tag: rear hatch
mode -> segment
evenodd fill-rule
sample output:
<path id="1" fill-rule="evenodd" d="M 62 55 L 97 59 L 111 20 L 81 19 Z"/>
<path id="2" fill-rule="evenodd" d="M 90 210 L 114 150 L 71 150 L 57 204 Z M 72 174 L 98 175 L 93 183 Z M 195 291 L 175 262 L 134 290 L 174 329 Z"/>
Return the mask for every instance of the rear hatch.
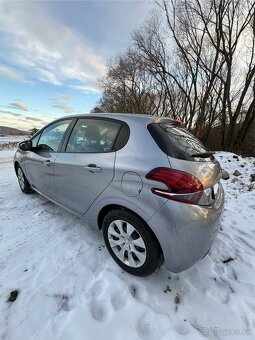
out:
<path id="1" fill-rule="evenodd" d="M 201 142 L 196 138 L 183 126 L 179 123 L 175 123 L 169 119 L 160 119 L 155 122 L 148 125 L 148 129 L 151 135 L 161 150 L 167 155 L 171 168 L 174 169 L 186 172 L 196 177 L 202 184 L 204 189 L 208 189 L 207 193 L 214 198 L 217 194 L 218 190 L 218 183 L 221 177 L 221 168 L 219 163 L 214 157 L 213 153 L 209 152 Z"/>

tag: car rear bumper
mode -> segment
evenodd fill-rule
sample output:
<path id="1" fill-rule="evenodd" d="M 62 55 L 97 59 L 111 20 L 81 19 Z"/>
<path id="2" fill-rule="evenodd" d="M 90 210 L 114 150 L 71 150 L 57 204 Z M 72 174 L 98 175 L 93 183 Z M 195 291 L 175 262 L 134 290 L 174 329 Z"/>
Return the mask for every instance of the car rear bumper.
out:
<path id="1" fill-rule="evenodd" d="M 173 272 L 180 272 L 189 268 L 208 253 L 215 239 L 218 230 L 220 226 L 224 207 L 224 192 L 221 184 L 220 184 L 217 198 L 212 206 L 202 206 L 194 205 L 168 200 L 147 222 L 155 234 L 159 241 L 164 255 L 165 264 L 167 269 Z"/>

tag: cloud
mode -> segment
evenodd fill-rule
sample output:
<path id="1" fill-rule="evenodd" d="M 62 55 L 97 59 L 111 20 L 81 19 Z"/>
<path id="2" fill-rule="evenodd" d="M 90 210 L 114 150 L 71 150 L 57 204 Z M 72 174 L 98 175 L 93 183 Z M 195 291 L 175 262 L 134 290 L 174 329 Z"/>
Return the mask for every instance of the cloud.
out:
<path id="1" fill-rule="evenodd" d="M 72 99 L 73 97 L 69 95 L 63 94 L 59 94 L 59 95 L 63 100 L 68 101 Z"/>
<path id="2" fill-rule="evenodd" d="M 57 98 L 50 99 L 49 101 L 52 105 L 52 107 L 57 108 L 65 112 L 66 113 L 71 113 L 75 111 L 68 103 L 68 101 L 70 101 L 72 97 L 67 95 L 59 94 L 57 97 Z"/>
<path id="3" fill-rule="evenodd" d="M 57 103 L 53 104 L 53 107 L 56 108 L 63 110 L 66 113 L 70 113 L 74 112 L 74 109 L 66 104 L 67 103 L 61 102 L 55 102 Z"/>
<path id="4" fill-rule="evenodd" d="M 72 88 L 81 91 L 79 92 L 83 92 L 85 94 L 96 94 L 100 93 L 99 89 L 93 87 L 81 85 L 72 85 Z"/>
<path id="5" fill-rule="evenodd" d="M 37 81 L 46 82 L 57 86 L 64 85 L 71 87 L 79 86 L 91 88 L 97 90 L 98 79 L 104 75 L 105 71 L 104 61 L 91 49 L 85 38 L 76 31 L 57 20 L 47 12 L 46 7 L 41 3 L 21 3 L 15 2 L 15 7 L 12 3 L 4 2 L 0 2 L 0 42 L 1 46 L 0 57 L 17 67 L 22 69 L 26 78 L 32 81 Z M 4 73 L 13 79 L 19 80 L 18 76 L 15 72 L 2 67 L 0 72 Z"/>
<path id="6" fill-rule="evenodd" d="M 20 75 L 16 72 L 11 69 L 4 66 L 0 66 L 0 75 L 2 75 L 7 78 L 13 80 L 20 80 L 22 79 Z"/>
<path id="7" fill-rule="evenodd" d="M 17 101 L 12 103 L 11 103 L 7 106 L 14 109 L 24 110 L 22 111 L 28 111 L 28 106 L 25 104 L 19 101 Z"/>
<path id="8" fill-rule="evenodd" d="M 63 85 L 63 81 L 59 79 L 57 75 L 52 72 L 52 71 L 40 68 L 39 68 L 36 70 L 37 74 L 37 79 L 43 82 L 50 83 L 58 86 Z"/>
<path id="9" fill-rule="evenodd" d="M 20 113 L 15 113 L 8 111 L 4 110 L 0 110 L 0 113 L 7 115 L 12 115 L 17 117 L 21 115 Z"/>
<path id="10" fill-rule="evenodd" d="M 28 115 L 24 115 L 21 113 L 15 113 L 10 111 L 0 110 L 1 116 L 0 124 L 2 124 L 6 126 L 11 127 L 27 130 L 32 128 L 34 127 L 41 128 L 52 120 L 51 118 L 47 118 L 41 115 L 42 116 Z"/>
<path id="11" fill-rule="evenodd" d="M 29 121 L 36 122 L 44 122 L 45 120 L 45 118 L 39 118 L 31 116 L 24 116 L 24 119 Z"/>

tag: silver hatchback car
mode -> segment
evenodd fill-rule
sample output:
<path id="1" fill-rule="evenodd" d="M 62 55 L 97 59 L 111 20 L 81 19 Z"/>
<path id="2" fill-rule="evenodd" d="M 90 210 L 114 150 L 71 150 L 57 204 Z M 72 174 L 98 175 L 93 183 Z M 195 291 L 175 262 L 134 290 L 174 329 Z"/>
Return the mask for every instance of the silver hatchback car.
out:
<path id="1" fill-rule="evenodd" d="M 118 265 L 133 275 L 144 276 L 151 274 L 164 259 L 167 269 L 173 272 L 179 272 L 188 268 L 206 255 L 210 249 L 220 225 L 224 204 L 224 194 L 221 182 L 221 169 L 218 162 L 193 135 L 188 132 L 179 121 L 147 115 L 121 114 L 88 114 L 80 116 L 69 116 L 56 120 L 36 133 L 30 140 L 20 143 L 14 158 L 14 166 L 21 190 L 25 193 L 37 192 L 62 207 L 80 216 L 90 225 L 103 230 L 104 241 L 109 252 Z"/>

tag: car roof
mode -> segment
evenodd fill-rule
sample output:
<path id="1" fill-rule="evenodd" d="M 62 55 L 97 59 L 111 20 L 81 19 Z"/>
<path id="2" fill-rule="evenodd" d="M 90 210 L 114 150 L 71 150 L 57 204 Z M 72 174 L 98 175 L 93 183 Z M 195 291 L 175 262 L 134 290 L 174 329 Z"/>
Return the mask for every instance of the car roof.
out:
<path id="1" fill-rule="evenodd" d="M 149 114 L 145 114 L 125 113 L 85 113 L 83 114 L 76 114 L 62 117 L 59 119 L 79 118 L 91 118 L 95 117 L 106 118 L 118 119 L 123 121 L 126 122 L 133 122 L 137 121 L 141 122 L 142 121 L 146 124 L 150 122 L 153 122 L 165 119 L 163 120 L 171 121 L 171 119 L 166 117 L 161 117 Z"/>

